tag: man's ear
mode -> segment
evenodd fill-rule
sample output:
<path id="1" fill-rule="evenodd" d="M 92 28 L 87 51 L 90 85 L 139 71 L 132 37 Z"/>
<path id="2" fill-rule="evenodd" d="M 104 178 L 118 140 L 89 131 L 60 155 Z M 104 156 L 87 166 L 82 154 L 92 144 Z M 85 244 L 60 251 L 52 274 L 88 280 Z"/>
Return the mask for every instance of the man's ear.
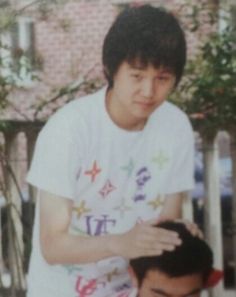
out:
<path id="1" fill-rule="evenodd" d="M 130 265 L 128 268 L 129 275 L 130 275 L 133 287 L 139 288 L 138 287 L 138 281 L 135 273 L 132 267 Z"/>

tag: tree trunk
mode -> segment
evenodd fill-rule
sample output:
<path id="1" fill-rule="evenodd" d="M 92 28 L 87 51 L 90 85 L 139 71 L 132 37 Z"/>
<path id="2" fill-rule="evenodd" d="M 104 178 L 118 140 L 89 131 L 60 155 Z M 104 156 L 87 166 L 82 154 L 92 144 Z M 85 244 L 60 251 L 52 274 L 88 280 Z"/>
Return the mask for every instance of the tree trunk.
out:
<path id="1" fill-rule="evenodd" d="M 5 154 L 6 158 L 5 163 L 5 172 L 7 187 L 6 185 L 7 191 L 6 196 L 7 194 L 8 220 L 9 251 L 9 259 L 11 268 L 11 272 L 12 286 L 17 289 L 25 289 L 26 287 L 23 266 L 23 256 L 24 252 L 23 237 L 23 228 L 21 218 L 22 199 L 18 183 L 19 178 L 21 169 L 16 159 L 19 155 L 18 148 L 19 148 L 18 143 L 17 134 L 11 133 L 5 133 Z"/>

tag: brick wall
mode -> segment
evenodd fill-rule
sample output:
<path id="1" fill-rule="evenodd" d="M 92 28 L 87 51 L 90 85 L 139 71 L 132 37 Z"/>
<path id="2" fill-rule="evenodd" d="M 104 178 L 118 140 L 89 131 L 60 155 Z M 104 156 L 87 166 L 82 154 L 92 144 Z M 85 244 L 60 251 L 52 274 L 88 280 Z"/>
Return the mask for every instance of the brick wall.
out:
<path id="1" fill-rule="evenodd" d="M 133 1 L 123 0 L 83 0 L 79 1 L 67 0 L 65 5 L 55 7 L 51 9 L 49 14 L 43 15 L 33 10 L 24 13 L 32 15 L 35 21 L 35 41 L 36 55 L 42 63 L 42 70 L 37 72 L 41 81 L 36 81 L 31 85 L 19 90 L 12 95 L 12 100 L 14 108 L 9 108 L 4 116 L 9 119 L 22 119 L 26 118 L 30 119 L 34 118 L 35 103 L 37 105 L 53 96 L 52 91 L 56 88 L 63 86 L 89 73 L 89 78 L 102 78 L 101 51 L 103 39 L 107 31 L 115 16 L 123 5 Z M 200 29 L 196 32 L 192 33 L 189 29 L 192 25 L 193 19 L 185 16 L 191 14 L 191 7 L 185 3 L 188 0 L 143 0 L 134 2 L 139 3 L 150 3 L 154 5 L 167 7 L 180 17 L 186 32 L 189 56 L 195 54 L 202 40 L 212 28 L 203 21 L 208 17 L 202 13 L 201 17 L 202 19 Z M 63 105 L 66 98 L 64 97 L 54 103 L 50 104 L 37 115 L 38 118 L 46 118 L 59 106 Z M 192 3 L 198 4 L 207 0 L 192 0 Z"/>

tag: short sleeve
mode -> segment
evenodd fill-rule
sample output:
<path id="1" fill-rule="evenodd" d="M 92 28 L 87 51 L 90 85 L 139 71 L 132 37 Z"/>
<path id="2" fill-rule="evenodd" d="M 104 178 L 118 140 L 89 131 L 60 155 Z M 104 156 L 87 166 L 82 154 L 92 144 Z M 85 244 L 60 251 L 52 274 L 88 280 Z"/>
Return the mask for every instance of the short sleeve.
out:
<path id="1" fill-rule="evenodd" d="M 76 177 L 76 173 L 80 165 L 81 156 L 80 151 L 81 153 L 79 142 L 74 138 L 76 138 L 73 132 L 75 130 L 68 115 L 60 111 L 51 117 L 40 133 L 37 140 L 32 162 L 27 177 L 27 181 L 34 186 L 47 192 L 67 198 L 74 199 Z"/>
<path id="2" fill-rule="evenodd" d="M 186 115 L 183 119 L 182 124 L 175 132 L 173 139 L 174 141 L 173 150 L 174 148 L 172 162 L 170 167 L 169 174 L 167 180 L 168 185 L 166 185 L 166 189 L 165 194 L 178 193 L 178 192 L 189 191 L 193 189 L 194 185 L 194 134 L 191 125 Z"/>

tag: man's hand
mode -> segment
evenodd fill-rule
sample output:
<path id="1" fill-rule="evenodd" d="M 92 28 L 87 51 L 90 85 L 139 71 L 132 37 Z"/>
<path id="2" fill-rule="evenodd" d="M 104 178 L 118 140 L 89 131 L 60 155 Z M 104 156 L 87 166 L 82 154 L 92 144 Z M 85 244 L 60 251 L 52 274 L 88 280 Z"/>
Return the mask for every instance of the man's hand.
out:
<path id="1" fill-rule="evenodd" d="M 167 217 L 162 217 L 157 219 L 156 224 L 167 221 L 171 221 L 184 224 L 185 226 L 188 230 L 193 236 L 197 236 L 202 239 L 204 238 L 202 231 L 200 229 L 197 224 L 186 219 L 171 219 Z"/>
<path id="2" fill-rule="evenodd" d="M 186 219 L 177 219 L 173 221 L 178 222 L 179 222 L 184 224 L 189 231 L 193 236 L 197 236 L 201 239 L 205 238 L 204 237 L 202 232 L 196 223 L 190 221 Z"/>
<path id="3" fill-rule="evenodd" d="M 156 221 L 156 225 L 157 224 L 164 221 L 171 221 L 183 223 L 189 231 L 193 236 L 197 236 L 202 239 L 203 239 L 203 234 L 202 232 L 196 224 L 186 219 L 182 219 L 182 206 L 184 197 L 182 192 L 178 193 L 166 195 L 165 202 L 163 209 L 160 216 L 159 217 Z"/>
<path id="4" fill-rule="evenodd" d="M 145 222 L 136 224 L 132 229 L 125 233 L 120 235 L 116 246 L 117 254 L 125 258 L 131 259 L 144 256 L 148 256 L 161 255 L 165 251 L 172 251 L 177 246 L 181 244 L 181 241 L 176 232 L 167 230 L 153 226 L 157 221 L 152 220 Z"/>

